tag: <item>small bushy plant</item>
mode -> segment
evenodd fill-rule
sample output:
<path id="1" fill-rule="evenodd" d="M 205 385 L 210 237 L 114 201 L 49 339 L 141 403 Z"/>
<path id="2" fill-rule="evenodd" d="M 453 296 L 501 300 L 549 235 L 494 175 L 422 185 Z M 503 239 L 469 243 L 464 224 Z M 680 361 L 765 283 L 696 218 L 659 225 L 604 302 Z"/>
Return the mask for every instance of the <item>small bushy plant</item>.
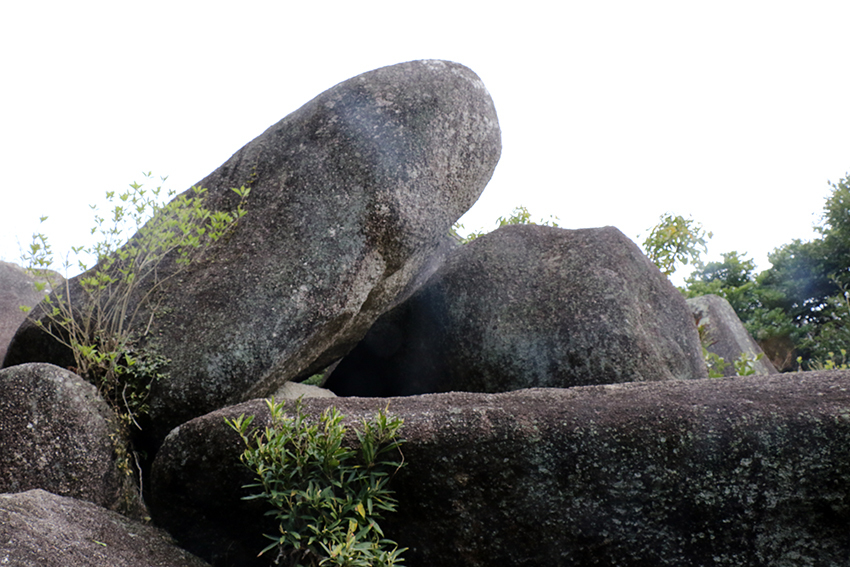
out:
<path id="1" fill-rule="evenodd" d="M 715 343 L 705 325 L 702 324 L 697 327 L 700 340 L 702 347 L 703 357 L 707 367 L 709 378 L 719 378 L 725 376 L 725 370 L 729 364 L 724 358 L 717 354 L 709 351 L 708 347 Z M 760 353 L 756 355 L 742 352 L 737 360 L 732 362 L 737 376 L 747 376 L 756 374 L 755 363 L 764 357 L 764 353 Z"/>
<path id="2" fill-rule="evenodd" d="M 737 376 L 749 376 L 756 374 L 755 363 L 765 357 L 763 353 L 753 355 L 746 353 L 741 353 L 738 359 L 732 362 Z M 703 346 L 703 354 L 708 370 L 708 376 L 711 378 L 725 377 L 725 368 L 730 364 L 722 357 L 709 351 Z"/>
<path id="3" fill-rule="evenodd" d="M 252 429 L 253 416 L 243 416 L 227 422 L 241 437 L 246 446 L 240 460 L 255 474 L 257 482 L 244 488 L 260 490 L 244 498 L 266 500 L 271 506 L 269 513 L 279 522 L 279 534 L 264 534 L 272 541 L 259 555 L 277 550 L 276 562 L 291 567 L 337 566 L 342 567 L 388 567 L 402 562 L 401 552 L 396 543 L 385 538 L 378 522 L 383 513 L 395 512 L 397 503 L 387 485 L 393 474 L 404 465 L 398 434 L 404 420 L 381 411 L 370 420 L 362 420 L 362 429 L 354 429 L 359 445 L 356 450 L 346 446 L 346 428 L 343 423 L 343 415 L 334 407 L 326 408 L 318 419 L 310 419 L 303 409 L 301 399 L 296 401 L 294 413 L 286 414 L 284 404 L 271 399 L 267 401 L 271 422 L 264 430 Z"/>
<path id="4" fill-rule="evenodd" d="M 725 369 L 728 365 L 724 358 L 717 354 L 709 351 L 703 346 L 702 349 L 703 353 L 703 357 L 706 363 L 709 378 L 719 378 L 725 376 Z"/>
<path id="5" fill-rule="evenodd" d="M 174 196 L 174 191 L 164 192 L 161 185 L 149 190 L 141 183 L 134 182 L 124 193 L 106 192 L 106 200 L 112 210 L 104 217 L 94 205 L 94 225 L 90 232 L 98 238 L 92 246 L 71 247 L 77 263 L 66 258 L 62 266 L 66 273 L 74 265 L 84 272 L 77 279 L 83 297 L 71 302 L 71 281 L 65 280 L 64 285 L 49 281 L 39 284 L 43 288 L 50 285 L 54 291 L 44 299 L 33 321 L 72 352 L 76 372 L 95 385 L 125 423 L 138 425 L 137 417 L 146 412 L 148 393 L 153 382 L 163 377 L 168 360 L 149 347 L 138 348 L 139 340 L 148 332 L 152 319 L 157 313 L 164 286 L 199 258 L 204 247 L 226 236 L 246 213 L 244 206 L 249 193 L 249 187 L 233 189 L 241 199 L 235 211 L 211 211 L 205 205 L 205 188 L 197 187 L 164 205 L 163 200 Z M 53 267 L 53 252 L 46 235 L 40 232 L 33 235 L 29 250 L 22 255 L 23 264 L 34 274 L 47 275 Z M 177 267 L 164 273 L 159 269 L 163 258 L 175 254 Z M 93 258 L 96 263 L 91 270 L 86 263 Z M 140 320 L 143 312 L 148 319 Z"/>
<path id="6" fill-rule="evenodd" d="M 738 376 L 747 376 L 754 375 L 756 372 L 755 363 L 759 361 L 763 358 L 764 354 L 762 353 L 755 355 L 747 353 L 741 353 L 738 359 L 733 362 L 734 367 Z"/>
<path id="7" fill-rule="evenodd" d="M 525 206 L 520 206 L 515 208 L 511 214 L 507 216 L 501 216 L 496 220 L 497 228 L 508 225 L 525 224 L 531 224 L 556 227 L 559 227 L 559 218 L 551 215 L 548 220 L 542 218 L 537 222 L 533 221 L 530 213 Z M 470 232 L 466 237 L 460 236 L 459 232 L 465 228 L 463 224 L 459 223 L 455 223 L 450 232 L 457 237 L 462 244 L 466 244 L 487 233 L 487 231 L 482 230 Z"/>
<path id="8" fill-rule="evenodd" d="M 809 368 L 812 370 L 845 370 L 850 369 L 850 364 L 848 364 L 847 354 L 847 350 L 843 348 L 839 350 L 840 356 L 832 351 L 828 352 L 826 357 L 822 359 L 816 359 L 809 362 Z M 802 365 L 803 360 L 802 357 L 798 357 L 797 360 L 798 365 Z"/>
<path id="9" fill-rule="evenodd" d="M 707 252 L 707 240 L 712 238 L 713 234 L 704 230 L 701 225 L 692 219 L 687 219 L 682 216 L 666 213 L 660 217 L 659 223 L 650 229 L 650 233 L 643 242 L 643 247 L 647 256 L 665 275 L 670 276 L 675 272 L 677 264 L 687 265 L 691 263 L 696 266 L 700 266 L 700 255 Z"/>

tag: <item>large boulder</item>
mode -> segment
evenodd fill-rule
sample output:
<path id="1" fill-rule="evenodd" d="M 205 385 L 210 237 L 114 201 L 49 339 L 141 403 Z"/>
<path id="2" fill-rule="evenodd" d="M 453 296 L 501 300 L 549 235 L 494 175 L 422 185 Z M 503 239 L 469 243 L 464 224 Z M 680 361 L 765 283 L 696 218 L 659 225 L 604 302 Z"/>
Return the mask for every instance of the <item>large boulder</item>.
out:
<path id="1" fill-rule="evenodd" d="M 0 370 L 0 492 L 18 492 L 38 488 L 60 495 L 88 501 L 103 507 L 127 513 L 139 513 L 138 491 L 129 475 L 131 466 L 126 449 L 126 439 L 113 413 L 94 387 L 75 374 L 50 364 L 30 363 Z"/>
<path id="2" fill-rule="evenodd" d="M 399 502 L 397 513 L 381 524 L 387 536 L 408 549 L 406 565 L 417 566 L 552 565 L 644 566 L 651 565 L 782 566 L 847 564 L 850 548 L 850 371 L 622 384 L 558 389 L 531 389 L 502 394 L 451 393 L 388 399 L 347 398 L 303 400 L 304 408 L 314 416 L 330 403 L 337 406 L 350 425 L 386 406 L 403 419 L 405 467 L 390 481 Z M 252 476 L 238 461 L 244 445 L 223 419 L 255 414 L 257 428 L 269 424 L 265 401 L 256 400 L 218 411 L 185 424 L 170 434 L 155 461 L 152 477 L 153 518 L 201 557 L 216 557 L 215 565 L 232 565 L 223 556 L 241 549 L 246 557 L 264 545 L 258 533 L 274 533 L 254 501 L 242 501 Z"/>
<path id="3" fill-rule="evenodd" d="M 0 261 L 0 367 L 5 356 L 7 348 L 19 326 L 24 322 L 26 315 L 21 309 L 22 306 L 32 308 L 44 298 L 46 293 L 50 288 L 39 289 L 36 284 L 41 282 L 47 285 L 47 281 L 43 278 L 37 278 L 16 264 Z"/>
<path id="4" fill-rule="evenodd" d="M 500 392 L 530 387 L 562 387 L 635 381 L 698 378 L 707 376 L 698 335 L 683 297 L 633 243 L 614 227 L 573 230 L 534 225 L 505 226 L 453 251 L 442 266 L 406 301 L 380 318 L 362 341 L 333 371 L 324 386 L 343 396 L 392 396 L 451 391 Z"/>
<path id="5" fill-rule="evenodd" d="M 743 357 L 749 361 L 755 374 L 773 374 L 777 371 L 747 330 L 727 300 L 717 295 L 706 295 L 687 300 L 701 334 L 706 350 L 721 357 L 725 363 L 722 371 L 725 376 L 733 376 L 737 373 L 733 363 Z"/>
<path id="6" fill-rule="evenodd" d="M 208 189 L 207 204 L 214 210 L 234 210 L 239 198 L 230 188 L 250 185 L 247 213 L 233 233 L 212 246 L 161 298 L 156 316 L 140 315 L 147 347 L 170 359 L 169 379 L 156 382 L 150 396 L 151 432 L 158 439 L 178 424 L 226 404 L 272 393 L 287 380 L 308 376 L 344 355 L 423 270 L 443 245 L 450 227 L 476 200 L 492 175 L 500 154 L 500 132 L 493 103 L 481 80 L 464 65 L 434 60 L 409 62 L 368 72 L 333 87 L 265 131 L 198 184 Z M 6 364 L 43 359 L 50 339 L 31 323 L 16 334 Z M 156 272 L 161 281 L 173 273 L 176 256 L 168 258 Z M 140 295 L 149 291 L 151 280 L 140 285 Z"/>
<path id="7" fill-rule="evenodd" d="M 16 494 L 0 494 L 0 565 L 20 567 L 210 567 L 206 563 L 176 546 L 164 532 L 86 502 L 54 495 L 39 489 Z"/>

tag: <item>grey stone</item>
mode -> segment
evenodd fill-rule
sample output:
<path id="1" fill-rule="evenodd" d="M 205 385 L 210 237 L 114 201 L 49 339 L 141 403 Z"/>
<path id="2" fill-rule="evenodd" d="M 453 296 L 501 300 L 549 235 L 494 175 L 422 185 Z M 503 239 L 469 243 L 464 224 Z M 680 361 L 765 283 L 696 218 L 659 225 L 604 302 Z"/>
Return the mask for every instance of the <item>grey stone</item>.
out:
<path id="1" fill-rule="evenodd" d="M 139 513 L 138 490 L 129 476 L 119 470 L 119 454 L 126 450 L 126 440 L 112 411 L 93 386 L 69 371 L 45 363 L 29 363 L 0 370 L 0 492 L 18 492 L 38 488 L 63 496 L 68 496 L 92 502 L 103 507 L 128 513 Z"/>
<path id="2" fill-rule="evenodd" d="M 737 373 L 733 363 L 743 355 L 752 360 L 764 353 L 746 329 L 727 300 L 717 295 L 707 295 L 686 300 L 691 309 L 698 327 L 702 327 L 707 350 L 723 358 L 726 363 L 723 372 L 725 376 L 733 376 Z M 778 372 L 767 357 L 762 356 L 761 360 L 752 362 L 755 374 L 774 374 Z"/>
<path id="3" fill-rule="evenodd" d="M 32 490 L 15 494 L 0 494 L 0 565 L 20 567 L 210 567 L 206 563 L 175 546 L 166 533 L 89 503 L 66 497 L 62 497 L 40 490 Z"/>
<path id="4" fill-rule="evenodd" d="M 42 290 L 37 289 L 36 285 L 39 281 L 46 283 L 44 279 L 35 277 L 16 264 L 0 261 L 0 367 L 5 356 L 7 348 L 16 331 L 26 318 L 26 314 L 21 310 L 21 306 L 32 308 L 45 297 L 50 288 L 46 287 Z M 53 279 L 62 280 L 57 274 L 51 272 Z"/>
<path id="5" fill-rule="evenodd" d="M 404 419 L 402 448 L 407 465 L 389 483 L 399 501 L 398 512 L 381 523 L 387 536 L 409 549 L 405 555 L 410 566 L 560 565 L 644 566 L 649 565 L 764 566 L 845 565 L 850 553 L 850 371 L 834 371 L 776 375 L 638 383 L 556 389 L 531 389 L 502 394 L 450 393 L 387 399 L 348 398 L 303 400 L 311 416 L 333 403 L 351 425 L 385 407 Z M 239 488 L 253 479 L 237 458 L 245 446 L 223 419 L 255 414 L 257 428 L 269 424 L 265 401 L 256 399 L 194 420 L 171 432 L 157 457 L 152 474 L 153 517 L 200 556 L 247 546 L 246 555 L 264 544 L 248 535 L 273 531 L 258 508 L 240 498 L 251 491 Z"/>
<path id="6" fill-rule="evenodd" d="M 332 372 L 324 386 L 343 396 L 390 396 L 453 391 L 500 392 L 529 387 L 560 387 L 651 380 L 703 378 L 707 375 L 693 318 L 682 296 L 630 240 L 614 227 L 573 230 L 534 225 L 505 226 L 451 252 L 444 263 L 408 300 L 380 318 L 361 342 Z"/>
<path id="7" fill-rule="evenodd" d="M 500 130 L 491 98 L 478 76 L 464 66 L 446 61 L 416 61 L 378 69 L 345 81 L 315 98 L 250 142 L 198 185 L 208 188 L 208 205 L 215 210 L 233 210 L 239 198 L 230 188 L 250 185 L 247 213 L 233 234 L 212 247 L 163 297 L 160 315 L 153 318 L 146 344 L 170 359 L 170 379 L 158 381 L 151 392 L 149 434 L 159 440 L 174 426 L 228 403 L 271 394 L 287 380 L 307 377 L 344 355 L 363 337 L 376 318 L 405 292 L 442 246 L 451 224 L 475 202 L 491 176 L 500 155 Z M 7 364 L 42 359 L 48 351 L 36 328 L 19 330 L 9 350 L 17 350 Z M 159 278 L 168 277 L 175 264 L 166 261 L 158 270 Z"/>
<path id="8" fill-rule="evenodd" d="M 296 382 L 287 382 L 274 394 L 274 398 L 278 400 L 290 399 L 293 400 L 302 397 L 306 398 L 313 397 L 337 397 L 334 393 L 329 390 L 313 385 L 304 384 Z"/>

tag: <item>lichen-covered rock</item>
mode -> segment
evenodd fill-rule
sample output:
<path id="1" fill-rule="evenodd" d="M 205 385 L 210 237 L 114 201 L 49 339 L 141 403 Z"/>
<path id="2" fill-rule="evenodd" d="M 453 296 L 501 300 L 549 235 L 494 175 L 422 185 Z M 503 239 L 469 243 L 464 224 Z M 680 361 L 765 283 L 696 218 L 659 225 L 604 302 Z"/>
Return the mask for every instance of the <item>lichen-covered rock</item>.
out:
<path id="1" fill-rule="evenodd" d="M 215 210 L 234 210 L 239 197 L 229 189 L 245 185 L 251 188 L 246 215 L 233 233 L 213 246 L 162 296 L 158 316 L 141 318 L 151 331 L 143 339 L 169 360 L 169 379 L 156 382 L 150 397 L 151 421 L 145 432 L 160 440 L 173 426 L 229 403 L 273 393 L 285 380 L 309 376 L 345 354 L 422 271 L 442 244 L 452 223 L 475 202 L 491 176 L 500 155 L 500 132 L 493 103 L 481 80 L 467 67 L 446 61 L 416 61 L 378 69 L 350 79 L 326 91 L 255 138 L 199 184 L 207 189 L 208 205 Z M 40 331 L 31 326 L 18 332 L 10 348 L 9 364 L 40 359 L 46 351 Z M 174 263 L 164 262 L 157 271 L 159 278 L 167 277 Z M 149 290 L 143 281 L 139 293 Z"/>
<path id="2" fill-rule="evenodd" d="M 315 415 L 331 403 L 353 423 L 385 407 L 403 418 L 405 467 L 390 481 L 399 501 L 398 513 L 381 523 L 388 537 L 409 548 L 405 555 L 410 566 L 554 565 L 641 566 L 653 565 L 758 566 L 845 565 L 850 552 L 850 371 L 638 383 L 558 389 L 531 389 L 502 394 L 451 393 L 388 399 L 347 398 L 303 400 L 305 409 Z M 254 501 L 239 500 L 249 491 L 238 488 L 253 479 L 238 459 L 243 447 L 237 434 L 226 425 L 223 418 L 257 414 L 255 425 L 262 428 L 269 422 L 265 401 L 255 400 L 198 418 L 171 432 L 157 457 L 152 473 L 153 517 L 201 557 L 216 557 L 215 565 L 250 565 L 226 560 L 223 555 L 241 549 L 246 558 L 264 542 L 256 534 L 274 531 Z"/>
<path id="3" fill-rule="evenodd" d="M 122 452 L 126 447 L 126 441 L 113 413 L 94 387 L 76 374 L 49 364 L 29 363 L 0 370 L 0 492 L 19 492 L 39 488 L 56 494 L 85 500 L 110 509 L 134 514 L 138 508 L 137 491 L 130 476 L 118 470 Z"/>
<path id="4" fill-rule="evenodd" d="M 341 396 L 391 396 L 453 391 L 500 392 L 530 387 L 559 387 L 652 380 L 701 378 L 707 376 L 698 335 L 689 310 L 681 295 L 631 241 L 614 227 L 574 230 L 532 225 L 505 226 L 453 251 L 439 269 L 408 300 L 380 318 L 357 347 L 339 363 L 324 385 Z"/>
<path id="5" fill-rule="evenodd" d="M 208 564 L 177 547 L 164 532 L 86 502 L 66 497 L 62 497 L 40 490 L 32 490 L 15 494 L 0 494 L 0 565 L 24 567 L 209 567 Z"/>
<path id="6" fill-rule="evenodd" d="M 777 372 L 770 360 L 763 356 L 759 361 L 755 359 L 760 355 L 764 355 L 763 351 L 748 332 L 728 301 L 718 295 L 706 295 L 687 300 L 697 325 L 702 328 L 703 341 L 708 351 L 721 357 L 726 363 L 722 371 L 725 376 L 736 376 L 734 362 L 743 356 L 750 361 L 755 374 L 773 374 Z"/>

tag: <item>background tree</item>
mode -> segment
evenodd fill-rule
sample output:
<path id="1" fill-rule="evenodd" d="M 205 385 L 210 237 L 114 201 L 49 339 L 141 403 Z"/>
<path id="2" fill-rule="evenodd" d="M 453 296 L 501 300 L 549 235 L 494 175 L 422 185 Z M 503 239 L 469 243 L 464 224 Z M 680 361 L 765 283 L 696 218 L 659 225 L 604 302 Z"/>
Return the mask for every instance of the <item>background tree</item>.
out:
<path id="1" fill-rule="evenodd" d="M 850 175 L 835 183 L 829 183 L 833 190 L 825 204 L 821 224 L 815 228 L 821 237 L 807 242 L 795 240 L 776 249 L 769 256 L 771 267 L 755 276 L 753 263 L 734 252 L 723 254 L 723 261 L 701 266 L 687 279 L 685 292 L 688 297 L 714 293 L 727 299 L 750 332 L 777 368 L 787 370 L 822 368 L 844 363 L 843 357 L 850 344 Z"/>
<path id="2" fill-rule="evenodd" d="M 685 295 L 690 298 L 710 294 L 717 295 L 727 300 L 752 336 L 761 346 L 771 361 L 779 369 L 790 370 L 796 368 L 796 346 L 804 336 L 804 331 L 795 324 L 787 312 L 788 301 L 784 293 L 764 285 L 764 273 L 756 277 L 754 261 L 734 251 L 722 255 L 722 262 L 711 262 L 693 272 L 686 280 Z"/>
<path id="3" fill-rule="evenodd" d="M 678 264 L 701 266 L 700 256 L 707 251 L 707 240 L 713 236 L 711 232 L 706 232 L 700 223 L 683 217 L 666 213 L 660 217 L 660 222 L 650 229 L 650 233 L 643 243 L 643 248 L 648 258 L 668 277 L 674 273 Z"/>
<path id="4" fill-rule="evenodd" d="M 529 224 L 555 227 L 559 227 L 559 218 L 551 215 L 548 220 L 542 218 L 537 222 L 532 220 L 531 214 L 527 208 L 523 206 L 517 206 L 509 216 L 500 216 L 496 222 L 497 228 L 509 225 L 524 224 Z M 484 229 L 470 232 L 465 238 L 458 233 L 465 228 L 463 224 L 459 223 L 455 223 L 449 232 L 463 244 L 467 244 L 475 239 L 488 233 Z"/>

